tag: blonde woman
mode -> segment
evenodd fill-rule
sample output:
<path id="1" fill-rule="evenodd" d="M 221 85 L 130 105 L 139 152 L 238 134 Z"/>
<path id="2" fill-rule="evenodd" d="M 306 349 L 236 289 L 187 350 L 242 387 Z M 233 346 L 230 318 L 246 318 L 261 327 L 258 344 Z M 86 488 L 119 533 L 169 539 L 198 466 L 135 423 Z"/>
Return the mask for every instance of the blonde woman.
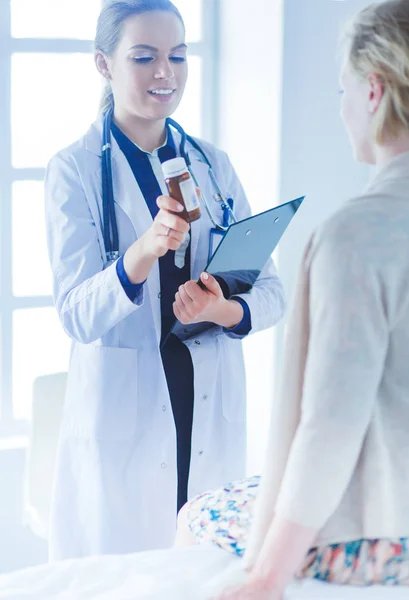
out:
<path id="1" fill-rule="evenodd" d="M 409 1 L 395 0 L 371 5 L 356 16 L 348 32 L 345 62 L 341 76 L 342 116 L 358 161 L 376 165 L 376 175 L 363 194 L 351 200 L 313 234 L 306 250 L 298 282 L 296 301 L 289 328 L 281 394 L 275 407 L 265 473 L 252 520 L 253 506 L 260 482 L 256 477 L 198 497 L 187 505 L 180 516 L 178 544 L 210 541 L 245 558 L 250 573 L 246 584 L 227 591 L 217 600 L 281 600 L 285 588 L 294 575 L 350 585 L 409 585 Z"/>

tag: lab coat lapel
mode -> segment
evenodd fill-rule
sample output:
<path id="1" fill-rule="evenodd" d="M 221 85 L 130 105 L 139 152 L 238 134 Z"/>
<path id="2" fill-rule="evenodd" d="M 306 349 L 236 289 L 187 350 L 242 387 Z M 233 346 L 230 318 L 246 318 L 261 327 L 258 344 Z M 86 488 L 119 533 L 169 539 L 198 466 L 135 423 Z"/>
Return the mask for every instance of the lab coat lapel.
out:
<path id="1" fill-rule="evenodd" d="M 124 211 L 132 223 L 137 240 L 152 226 L 152 217 L 129 164 L 125 156 L 120 150 L 115 138 L 111 135 L 112 155 L 112 173 L 115 203 L 119 209 Z M 146 283 L 150 296 L 154 322 L 158 343 L 160 342 L 161 328 L 160 302 L 156 301 L 160 293 L 159 263 L 155 261 Z M 91 127 L 85 138 L 85 148 L 96 155 L 101 156 L 102 121 L 96 121 Z"/>
<path id="2" fill-rule="evenodd" d="M 151 214 L 127 160 L 123 153 L 118 150 L 112 155 L 113 179 L 115 194 L 115 202 L 127 215 L 131 221 L 138 239 L 149 229 L 153 222 Z M 160 302 L 157 300 L 160 296 L 160 283 L 159 264 L 156 260 L 153 265 L 146 284 L 150 295 L 157 340 L 159 344 L 161 333 L 161 325 Z"/>
<path id="3" fill-rule="evenodd" d="M 203 228 L 205 209 L 201 202 L 200 208 L 201 208 L 202 217 L 191 224 L 191 269 L 192 277 L 197 278 L 203 268 L 203 264 L 197 265 L 199 241 L 201 241 L 201 236 L 206 235 L 206 233 Z M 208 169 L 207 165 L 197 160 L 192 157 L 191 168 L 194 173 L 199 185 L 202 195 L 207 192 Z"/>
<path id="4" fill-rule="evenodd" d="M 126 214 L 132 222 L 136 234 L 138 238 L 149 228 L 152 223 L 152 217 L 126 158 L 120 150 L 115 138 L 111 135 L 111 151 L 112 173 L 114 192 L 114 201 Z M 101 149 L 102 121 L 97 121 L 91 127 L 84 139 L 85 148 L 89 151 L 101 157 Z M 101 179 L 100 169 L 97 174 L 97 178 Z"/>

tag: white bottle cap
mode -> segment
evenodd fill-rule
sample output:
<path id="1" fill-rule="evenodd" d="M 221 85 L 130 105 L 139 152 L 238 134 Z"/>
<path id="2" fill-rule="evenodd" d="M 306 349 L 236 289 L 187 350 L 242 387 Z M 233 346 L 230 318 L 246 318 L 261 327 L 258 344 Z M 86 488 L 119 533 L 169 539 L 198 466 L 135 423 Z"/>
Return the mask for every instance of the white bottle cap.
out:
<path id="1" fill-rule="evenodd" d="M 177 157 L 166 161 L 162 163 L 162 169 L 165 179 L 168 179 L 177 176 L 181 175 L 184 173 L 188 172 L 186 161 L 183 157 Z"/>

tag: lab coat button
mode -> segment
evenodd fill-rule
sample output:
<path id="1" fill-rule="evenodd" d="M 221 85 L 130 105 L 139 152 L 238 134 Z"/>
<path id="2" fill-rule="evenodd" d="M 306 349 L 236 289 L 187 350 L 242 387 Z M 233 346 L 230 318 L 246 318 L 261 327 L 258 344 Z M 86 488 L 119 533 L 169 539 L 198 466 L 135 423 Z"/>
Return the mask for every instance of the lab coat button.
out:
<path id="1" fill-rule="evenodd" d="M 166 463 L 162 463 L 161 466 L 162 469 L 165 469 L 167 467 Z"/>
<path id="2" fill-rule="evenodd" d="M 200 450 L 198 453 L 199 456 L 203 455 L 203 450 Z"/>
<path id="3" fill-rule="evenodd" d="M 207 401 L 208 397 L 207 395 L 203 395 L 202 399 L 204 400 L 202 401 Z"/>
<path id="4" fill-rule="evenodd" d="M 195 344 L 198 345 L 202 344 L 201 343 L 199 340 L 195 340 Z"/>
<path id="5" fill-rule="evenodd" d="M 167 407 L 164 405 L 163 404 L 162 409 L 164 412 L 167 410 Z"/>

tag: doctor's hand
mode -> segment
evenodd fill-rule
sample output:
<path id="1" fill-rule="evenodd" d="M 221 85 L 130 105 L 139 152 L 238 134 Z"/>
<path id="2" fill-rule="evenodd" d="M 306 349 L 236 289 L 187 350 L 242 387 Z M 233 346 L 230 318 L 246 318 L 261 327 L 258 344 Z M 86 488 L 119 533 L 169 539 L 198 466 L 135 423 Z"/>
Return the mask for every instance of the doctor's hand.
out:
<path id="1" fill-rule="evenodd" d="M 177 214 L 184 210 L 183 206 L 169 196 L 161 196 L 156 200 L 159 210 L 151 226 L 142 237 L 135 242 L 129 247 L 124 256 L 124 269 L 131 283 L 141 283 L 146 280 L 155 261 L 166 254 L 170 250 L 176 250 L 181 246 L 190 227 L 188 223 Z"/>
<path id="2" fill-rule="evenodd" d="M 202 273 L 200 279 L 207 289 L 203 290 L 195 281 L 190 281 L 179 287 L 173 306 L 174 313 L 177 319 L 183 324 L 187 324 L 205 322 L 210 322 L 226 328 L 232 328 L 239 324 L 242 320 L 244 311 L 240 303 L 234 300 L 226 300 L 218 283 L 214 277 L 207 273 Z"/>
<path id="3" fill-rule="evenodd" d="M 178 250 L 185 239 L 186 233 L 190 230 L 190 225 L 181 217 L 177 214 L 183 211 L 184 207 L 171 197 L 165 196 L 160 196 L 157 200 L 157 204 L 160 209 L 154 220 L 152 225 L 142 238 L 143 242 L 143 247 L 146 254 L 159 258 L 165 255 L 168 250 Z"/>

